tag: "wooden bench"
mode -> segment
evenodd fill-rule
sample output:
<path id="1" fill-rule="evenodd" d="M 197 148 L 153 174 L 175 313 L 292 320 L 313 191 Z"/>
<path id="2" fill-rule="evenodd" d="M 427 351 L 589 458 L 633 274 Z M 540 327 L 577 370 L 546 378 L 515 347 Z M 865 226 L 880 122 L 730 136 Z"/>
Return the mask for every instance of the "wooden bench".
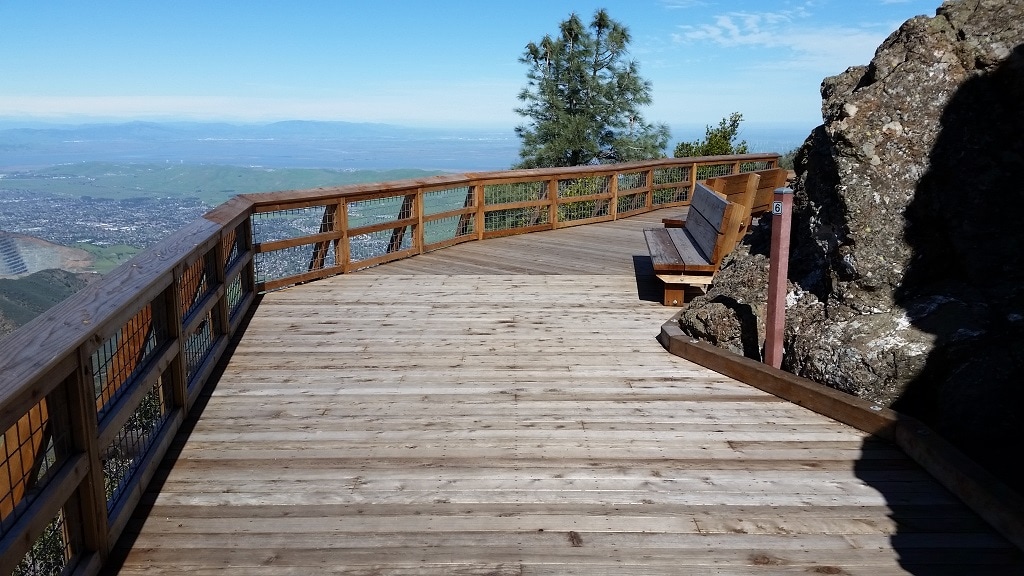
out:
<path id="1" fill-rule="evenodd" d="M 770 212 L 775 190 L 786 186 L 789 175 L 789 171 L 783 168 L 777 168 L 754 172 L 760 177 L 751 206 L 751 216 L 756 217 L 766 213 Z"/>
<path id="2" fill-rule="evenodd" d="M 780 168 L 762 170 L 718 177 L 705 180 L 704 184 L 717 192 L 726 195 L 727 199 L 733 202 L 739 203 L 749 208 L 750 214 L 747 224 L 748 227 L 751 219 L 770 211 L 775 189 L 785 186 L 788 178 L 788 170 Z M 681 227 L 686 219 L 686 211 L 678 215 L 662 219 L 665 227 Z"/>
<path id="3" fill-rule="evenodd" d="M 686 303 L 687 289 L 704 291 L 712 281 L 722 260 L 736 245 L 748 216 L 747 208 L 729 200 L 699 182 L 695 187 L 686 221 L 682 227 L 648 228 L 644 232 L 655 274 L 664 285 L 663 304 L 675 306 Z"/>

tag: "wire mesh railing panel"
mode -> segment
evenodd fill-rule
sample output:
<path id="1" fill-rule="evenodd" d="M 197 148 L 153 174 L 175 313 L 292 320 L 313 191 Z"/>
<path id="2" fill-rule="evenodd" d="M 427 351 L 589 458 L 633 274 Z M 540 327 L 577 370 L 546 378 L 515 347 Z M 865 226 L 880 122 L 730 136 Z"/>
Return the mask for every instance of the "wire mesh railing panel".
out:
<path id="1" fill-rule="evenodd" d="M 73 555 L 72 540 L 70 532 L 71 528 L 66 521 L 66 517 L 62 509 L 51 521 L 29 551 L 13 571 L 12 576 L 58 576 L 62 574 L 69 564 Z"/>
<path id="2" fill-rule="evenodd" d="M 719 164 L 698 166 L 696 172 L 697 180 L 703 180 L 716 177 L 729 175 L 733 173 L 734 164 L 732 162 Z"/>
<path id="3" fill-rule="evenodd" d="M 545 224 L 550 224 L 550 215 L 548 207 L 539 207 L 519 208 L 499 210 L 492 210 L 485 213 L 484 220 L 484 230 L 488 232 L 495 231 L 510 230 Z"/>
<path id="4" fill-rule="evenodd" d="M 668 188 L 660 188 L 653 191 L 652 198 L 652 204 L 656 206 L 666 204 L 686 201 L 689 198 L 690 188 L 689 184 L 680 186 Z"/>
<path id="5" fill-rule="evenodd" d="M 560 222 L 568 222 L 593 218 L 608 216 L 611 204 L 610 200 L 582 200 L 582 201 L 563 203 L 558 207 L 558 217 Z"/>
<path id="6" fill-rule="evenodd" d="M 224 256 L 223 268 L 227 269 L 239 258 L 243 251 L 242 247 L 240 244 L 241 237 L 237 228 L 226 232 L 222 238 L 222 253 Z"/>
<path id="7" fill-rule="evenodd" d="M 261 243 L 298 238 L 312 235 L 320 232 L 325 223 L 330 226 L 334 225 L 335 212 L 326 210 L 326 206 L 314 206 L 302 208 L 281 210 L 253 214 L 251 218 L 253 238 L 254 242 Z"/>
<path id="8" fill-rule="evenodd" d="M 255 254 L 254 263 L 256 282 L 266 282 L 298 275 L 307 272 L 312 258 L 318 247 L 316 244 L 305 244 L 297 246 Z M 332 267 L 337 264 L 333 241 L 326 248 L 324 259 L 324 267 Z"/>
<path id="9" fill-rule="evenodd" d="M 147 304 L 112 336 L 105 341 L 90 356 L 98 418 L 102 419 L 117 400 L 131 389 L 132 385 L 140 375 L 144 373 L 159 349 L 169 339 L 166 323 L 163 317 L 158 315 L 154 318 L 152 304 Z"/>
<path id="10" fill-rule="evenodd" d="M 679 183 L 689 183 L 691 174 L 692 166 L 676 166 L 672 167 L 658 168 L 653 170 L 652 180 L 654 185 L 672 184 Z"/>
<path id="11" fill-rule="evenodd" d="M 656 206 L 666 204 L 687 201 L 690 191 L 690 179 L 692 167 L 688 166 L 660 168 L 653 170 L 653 177 L 655 188 L 652 194 L 652 205 Z M 669 184 L 678 184 L 675 186 L 665 186 Z"/>
<path id="12" fill-rule="evenodd" d="M 609 192 L 610 176 L 596 176 L 592 177 L 565 179 L 559 180 L 557 184 L 558 195 L 559 199 L 600 194 Z"/>
<path id="13" fill-rule="evenodd" d="M 351 201 L 347 202 L 347 225 L 350 230 L 356 228 L 395 221 L 412 216 L 411 204 L 404 195 L 390 197 Z"/>
<path id="14" fill-rule="evenodd" d="M 766 170 L 776 168 L 776 162 L 773 160 L 762 160 L 764 161 L 746 162 L 740 164 L 740 172 L 748 172 Z"/>
<path id="15" fill-rule="evenodd" d="M 351 263 L 356 263 L 383 256 L 391 252 L 406 250 L 413 246 L 413 234 L 411 230 L 403 228 L 398 232 L 392 229 L 357 235 L 349 238 L 349 255 Z"/>
<path id="16" fill-rule="evenodd" d="M 648 183 L 647 179 L 648 173 L 645 171 L 641 172 L 621 173 L 617 175 L 617 188 L 620 193 L 641 188 L 647 187 Z"/>
<path id="17" fill-rule="evenodd" d="M 424 222 L 424 244 L 426 246 L 466 236 L 471 236 L 475 234 L 475 218 L 462 216 L 453 216 L 445 218 L 437 219 Z"/>
<path id="18" fill-rule="evenodd" d="M 228 283 L 225 292 L 230 318 L 234 318 L 239 311 L 240 313 L 240 307 L 247 293 L 242 275 L 238 275 Z"/>
<path id="19" fill-rule="evenodd" d="M 423 195 L 423 212 L 424 216 L 429 216 L 458 209 L 472 207 L 474 204 L 474 199 L 470 187 L 464 186 L 448 189 L 425 192 Z"/>
<path id="20" fill-rule="evenodd" d="M 219 325 L 218 316 L 209 310 L 205 315 L 196 328 L 190 333 L 182 336 L 182 350 L 186 366 L 186 378 L 190 388 L 197 382 L 196 376 L 204 363 L 209 357 L 218 336 L 223 331 Z"/>
<path id="21" fill-rule="evenodd" d="M 2 435 L 0 447 L 0 536 L 6 534 L 22 516 L 27 508 L 52 476 L 52 472 L 59 468 L 70 449 L 70 439 L 62 428 L 53 426 L 48 401 L 44 399 L 35 405 Z"/>
<path id="22" fill-rule="evenodd" d="M 101 457 L 103 468 L 108 512 L 113 509 L 124 488 L 128 486 L 157 434 L 166 421 L 172 400 L 170 387 L 166 384 L 165 379 L 161 377 L 143 399 L 130 418 L 121 428 L 112 442 L 105 449 Z"/>
<path id="23" fill-rule="evenodd" d="M 537 181 L 533 182 L 523 182 L 485 185 L 484 190 L 485 205 L 489 207 L 504 204 L 542 200 L 548 197 L 546 181 Z"/>
<path id="24" fill-rule="evenodd" d="M 605 216 L 609 215 L 610 202 L 606 200 L 585 200 L 574 202 L 564 200 L 576 197 L 603 194 L 610 192 L 610 176 L 593 176 L 589 177 L 559 180 L 557 184 L 558 195 L 560 202 L 558 209 L 558 218 L 560 222 L 567 222 Z"/>
<path id="25" fill-rule="evenodd" d="M 621 214 L 643 209 L 645 208 L 647 204 L 648 192 L 642 192 L 633 194 L 619 195 L 617 199 L 617 212 Z"/>
<path id="26" fill-rule="evenodd" d="M 188 318 L 201 303 L 212 285 L 213 274 L 210 258 L 206 257 L 197 260 L 187 268 L 183 272 L 179 282 L 179 294 L 182 307 L 182 318 Z"/>

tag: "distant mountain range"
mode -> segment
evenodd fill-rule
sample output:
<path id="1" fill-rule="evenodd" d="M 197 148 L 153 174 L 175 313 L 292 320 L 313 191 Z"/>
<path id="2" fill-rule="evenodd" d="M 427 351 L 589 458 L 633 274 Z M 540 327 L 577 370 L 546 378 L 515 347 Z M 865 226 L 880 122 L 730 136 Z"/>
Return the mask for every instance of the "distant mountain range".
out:
<path id="1" fill-rule="evenodd" d="M 245 139 L 258 138 L 318 138 L 413 137 L 436 136 L 444 131 L 375 123 L 361 123 L 293 120 L 261 124 L 239 124 L 208 122 L 158 122 L 136 121 L 120 123 L 58 124 L 33 124 L 7 128 L 0 121 L 0 136 L 5 144 L 29 144 L 70 140 L 139 140 L 172 141 L 184 139 L 225 138 Z"/>

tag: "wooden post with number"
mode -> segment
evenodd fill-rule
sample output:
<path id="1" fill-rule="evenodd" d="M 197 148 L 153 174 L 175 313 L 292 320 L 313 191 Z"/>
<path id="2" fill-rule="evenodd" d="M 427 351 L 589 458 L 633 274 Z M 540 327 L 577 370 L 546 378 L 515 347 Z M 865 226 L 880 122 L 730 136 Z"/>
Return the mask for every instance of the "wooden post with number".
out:
<path id="1" fill-rule="evenodd" d="M 793 191 L 789 188 L 776 188 L 771 206 L 772 224 L 768 295 L 766 322 L 766 333 L 764 363 L 779 369 L 782 361 L 789 252 L 791 229 L 791 213 L 793 201 Z"/>

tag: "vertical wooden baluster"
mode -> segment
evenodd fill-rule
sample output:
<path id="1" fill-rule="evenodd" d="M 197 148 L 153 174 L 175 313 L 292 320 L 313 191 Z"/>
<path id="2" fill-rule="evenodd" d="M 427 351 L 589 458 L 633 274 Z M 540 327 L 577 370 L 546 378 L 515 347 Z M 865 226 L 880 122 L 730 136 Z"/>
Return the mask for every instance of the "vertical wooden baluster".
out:
<path id="1" fill-rule="evenodd" d="M 172 283 L 164 292 L 161 298 L 154 299 L 154 306 L 160 309 L 154 309 L 154 314 L 162 314 L 165 320 L 168 332 L 168 341 L 178 343 L 178 352 L 164 376 L 170 380 L 169 384 L 172 394 L 174 407 L 180 407 L 187 412 L 189 408 L 186 355 L 187 342 L 183 330 L 183 321 L 182 304 L 180 292 L 181 276 L 183 267 L 179 265 L 172 272 Z"/>
<path id="2" fill-rule="evenodd" d="M 691 199 L 694 192 L 697 179 L 697 175 L 699 168 L 699 163 L 692 163 L 690 169 L 689 187 L 687 193 L 687 200 Z"/>
<path id="3" fill-rule="evenodd" d="M 425 229 L 423 224 L 424 212 L 424 199 L 425 193 L 422 188 L 418 188 L 414 197 L 414 211 L 416 219 L 416 223 L 414 227 L 413 234 L 414 247 L 418 255 L 424 253 L 425 237 Z"/>
<path id="4" fill-rule="evenodd" d="M 485 219 L 485 198 L 485 186 L 477 184 L 473 186 L 475 199 L 476 210 L 475 214 L 476 222 L 476 239 L 481 241 L 484 237 L 485 227 L 486 222 Z"/>
<path id="5" fill-rule="evenodd" d="M 609 176 L 609 191 L 611 195 L 610 201 L 609 214 L 612 220 L 617 220 L 618 214 L 618 203 L 619 193 L 618 188 L 619 178 L 621 173 L 617 172 Z"/>
<path id="6" fill-rule="evenodd" d="M 558 177 L 548 179 L 546 187 L 549 213 L 549 227 L 556 230 L 559 226 L 559 217 L 558 210 L 559 206 L 558 187 Z"/>
<path id="7" fill-rule="evenodd" d="M 342 267 L 342 272 L 347 272 L 351 271 L 351 260 L 350 245 L 348 231 L 348 203 L 346 199 L 341 199 L 339 205 L 339 216 L 336 225 L 340 231 L 340 237 L 336 241 L 335 254 L 338 265 Z"/>
<path id="8" fill-rule="evenodd" d="M 645 184 L 646 191 L 644 207 L 646 211 L 652 210 L 653 204 L 653 197 L 655 192 L 654 173 L 654 168 L 644 171 L 646 181 Z"/>
<path id="9" fill-rule="evenodd" d="M 220 295 L 211 313 L 212 318 L 217 320 L 217 331 L 210 346 L 219 339 L 228 337 L 230 330 L 230 310 L 228 304 L 228 293 L 226 283 L 226 266 L 227 254 L 222 240 L 216 242 L 208 254 L 207 261 L 208 266 L 212 264 L 212 273 L 214 282 L 209 288 L 209 293 L 215 293 L 219 291 Z"/>
<path id="10" fill-rule="evenodd" d="M 63 415 L 52 420 L 56 426 L 66 425 L 69 433 L 70 449 L 75 452 L 81 452 L 86 456 L 89 469 L 75 494 L 76 506 L 69 506 L 78 517 L 67 518 L 80 523 L 82 546 L 88 551 L 98 553 L 102 560 L 106 558 L 112 543 L 108 542 L 108 520 L 104 473 L 100 456 L 102 447 L 98 446 L 98 423 L 91 358 L 91 352 L 84 346 L 78 349 L 78 370 L 50 395 L 58 404 L 63 395 L 67 405 L 50 412 L 54 415 Z M 56 435 L 61 433 L 55 428 Z"/>

